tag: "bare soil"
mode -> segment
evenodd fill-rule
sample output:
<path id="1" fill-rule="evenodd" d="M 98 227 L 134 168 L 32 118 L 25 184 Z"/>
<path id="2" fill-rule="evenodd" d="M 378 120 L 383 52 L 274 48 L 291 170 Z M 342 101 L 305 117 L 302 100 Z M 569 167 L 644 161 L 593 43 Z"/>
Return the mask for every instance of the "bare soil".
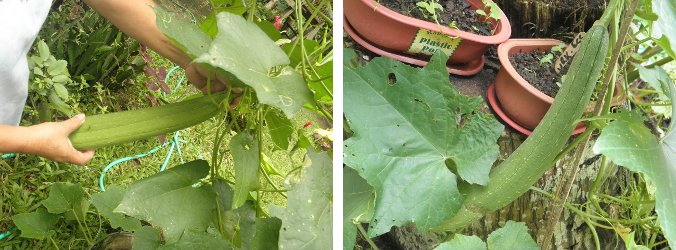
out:
<path id="1" fill-rule="evenodd" d="M 492 30 L 488 23 L 479 20 L 479 16 L 476 11 L 471 9 L 469 3 L 464 0 L 439 0 L 438 2 L 443 8 L 443 10 L 436 9 L 437 21 L 444 26 L 448 26 L 454 22 L 459 30 L 470 32 L 481 35 L 486 36 L 492 35 Z M 417 2 L 424 2 L 424 0 L 381 0 L 379 3 L 387 8 L 404 15 L 431 22 L 435 22 L 434 18 L 423 8 L 416 6 Z"/>
<path id="2" fill-rule="evenodd" d="M 555 97 L 555 96 L 559 89 L 557 82 L 561 83 L 561 78 L 567 71 L 567 67 L 564 67 L 560 73 L 556 73 L 554 69 L 553 64 L 557 57 L 553 58 L 551 63 L 541 63 L 541 58 L 542 58 L 551 52 L 546 51 L 535 50 L 527 53 L 520 53 L 509 56 L 510 62 L 518 73 L 529 83 L 542 92 L 551 97 Z"/>

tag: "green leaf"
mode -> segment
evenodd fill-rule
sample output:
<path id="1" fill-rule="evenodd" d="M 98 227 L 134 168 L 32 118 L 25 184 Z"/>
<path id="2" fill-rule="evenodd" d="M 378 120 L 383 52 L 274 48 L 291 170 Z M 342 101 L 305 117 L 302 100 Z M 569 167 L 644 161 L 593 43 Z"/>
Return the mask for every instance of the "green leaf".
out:
<path id="1" fill-rule="evenodd" d="M 670 0 L 652 0 L 652 9 L 659 18 L 653 23 L 653 33 L 654 41 L 668 53 L 672 58 L 676 59 L 676 52 L 674 51 L 676 48 L 676 28 L 673 23 L 676 23 L 676 1 Z"/>
<path id="2" fill-rule="evenodd" d="M 68 91 L 64 85 L 59 83 L 54 83 L 54 85 L 53 86 L 56 93 L 62 100 L 66 100 L 69 98 L 69 94 Z"/>
<path id="3" fill-rule="evenodd" d="M 521 222 L 507 221 L 505 225 L 501 228 L 492 232 L 487 239 L 488 250 L 516 249 L 525 250 L 538 250 L 540 249 L 536 242 L 529 234 L 525 223 Z"/>
<path id="4" fill-rule="evenodd" d="M 157 250 L 184 250 L 188 249 L 193 250 L 202 250 L 225 249 L 234 249 L 227 241 L 220 239 L 216 236 L 200 230 L 186 229 L 179 240 L 177 242 L 158 247 Z"/>
<path id="5" fill-rule="evenodd" d="M 49 65 L 47 69 L 47 73 L 52 76 L 61 75 L 68 75 L 67 66 L 67 62 L 64 60 L 58 60 L 53 63 Z"/>
<path id="6" fill-rule="evenodd" d="M 674 83 L 673 81 L 667 72 L 663 68 L 659 67 L 646 68 L 639 64 L 634 64 L 639 71 L 641 79 L 648 83 L 652 88 L 658 91 L 658 100 L 663 102 L 667 102 L 671 99 L 668 95 L 669 91 L 669 85 Z M 671 106 L 651 106 L 651 109 L 657 113 L 662 114 L 666 117 L 669 118 L 672 112 Z"/>
<path id="7" fill-rule="evenodd" d="M 451 241 L 445 242 L 433 249 L 436 250 L 483 250 L 487 249 L 486 244 L 479 237 L 475 236 L 456 235 Z"/>
<path id="8" fill-rule="evenodd" d="M 292 187 L 287 185 L 289 190 L 288 194 L 287 207 L 284 209 L 277 207 L 271 211 L 274 215 L 282 220 L 282 225 L 279 237 L 279 249 L 291 249 L 295 250 L 310 249 L 315 250 L 332 249 L 332 162 L 328 154 L 324 153 L 316 153 L 309 150 L 308 156 L 312 162 L 310 166 L 302 168 L 302 180 Z"/>
<path id="9" fill-rule="evenodd" d="M 375 191 L 364 179 L 360 177 L 356 171 L 349 167 L 343 168 L 343 250 L 353 250 L 357 233 L 357 229 L 355 225 L 355 221 L 358 223 L 368 223 L 373 216 L 373 212 L 375 196 Z"/>
<path id="10" fill-rule="evenodd" d="M 332 103 L 333 77 L 332 78 L 333 70 L 333 61 L 329 61 L 325 63 L 320 65 L 314 65 L 319 77 L 315 77 L 313 73 L 308 81 L 308 85 L 314 94 L 314 99 L 320 101 L 324 101 L 328 103 Z"/>
<path id="11" fill-rule="evenodd" d="M 672 212 L 676 204 L 676 181 L 676 133 L 672 127 L 660 142 L 643 123 L 642 119 L 638 115 L 634 114 L 611 122 L 602 132 L 594 146 L 594 152 L 603 154 L 616 164 L 623 166 L 634 172 L 642 173 L 647 181 L 656 187 L 656 202 L 655 207 L 662 230 L 666 238 L 672 243 L 676 242 L 676 213 Z M 672 99 L 676 93 L 672 84 Z"/>
<path id="12" fill-rule="evenodd" d="M 217 13 L 213 12 L 200 24 L 200 29 L 207 35 L 212 39 L 214 39 L 215 38 L 217 33 L 218 33 L 218 29 L 216 19 L 216 14 Z"/>
<path id="13" fill-rule="evenodd" d="M 49 196 L 42 203 L 49 212 L 53 214 L 59 214 L 68 212 L 66 215 L 68 219 L 76 219 L 82 221 L 87 210 L 88 204 L 86 202 L 86 208 L 83 204 L 84 198 L 84 191 L 80 184 L 74 184 L 58 182 L 53 184 L 50 188 Z"/>
<path id="14" fill-rule="evenodd" d="M 45 42 L 43 41 L 45 40 L 40 40 L 37 45 L 40 62 L 43 62 L 47 60 L 51 54 L 50 53 L 49 48 Z"/>
<path id="15" fill-rule="evenodd" d="M 239 233 L 241 244 L 241 249 L 250 249 L 250 246 L 255 236 L 256 232 L 256 209 L 252 201 L 247 201 L 244 205 L 238 208 L 237 212 L 239 215 Z"/>
<path id="16" fill-rule="evenodd" d="M 106 191 L 92 195 L 91 202 L 98 210 L 101 214 L 109 220 L 110 224 L 113 229 L 122 228 L 122 230 L 131 232 L 141 228 L 141 223 L 137 218 L 128 217 L 123 214 L 112 212 L 120 203 L 125 193 L 123 189 L 114 185 L 108 187 Z"/>
<path id="17" fill-rule="evenodd" d="M 415 68 L 387 58 L 376 58 L 363 68 L 356 64 L 354 51 L 346 49 L 344 63 L 344 112 L 354 136 L 345 141 L 345 163 L 359 173 L 376 191 L 376 197 L 374 220 L 370 223 L 369 236 L 374 237 L 389 231 L 391 227 L 413 223 L 422 231 L 429 229 L 452 217 L 461 206 L 464 197 L 458 192 L 456 173 L 466 182 L 484 185 L 488 183 L 488 175 L 492 164 L 498 156 L 499 148 L 496 142 L 504 127 L 491 115 L 485 114 L 480 110 L 484 104 L 482 98 L 461 95 L 449 82 L 446 66 L 447 56 L 438 52 L 424 69 Z"/>
<path id="18" fill-rule="evenodd" d="M 200 187 L 192 187 L 201 179 L 207 176 L 209 169 L 207 162 L 202 160 L 196 160 L 169 169 L 132 184 L 127 190 L 121 202 L 113 212 L 123 213 L 130 216 L 147 221 L 162 228 L 165 240 L 170 243 L 177 241 L 185 229 L 205 230 L 211 220 L 215 206 L 214 199 L 214 193 L 207 184 Z"/>
<path id="19" fill-rule="evenodd" d="M 265 121 L 271 137 L 273 142 L 278 148 L 283 150 L 287 150 L 289 145 L 289 141 L 294 130 L 293 126 L 290 120 L 285 116 L 276 110 L 272 109 L 267 112 L 265 117 Z"/>
<path id="20" fill-rule="evenodd" d="M 234 197 L 232 203 L 232 209 L 235 209 L 243 205 L 247 199 L 250 192 L 256 190 L 260 187 L 260 183 L 258 175 L 260 152 L 258 141 L 250 133 L 242 132 L 233 137 L 230 142 L 230 148 L 234 163 L 235 173 L 235 178 Z"/>
<path id="21" fill-rule="evenodd" d="M 66 83 L 71 79 L 68 76 L 64 75 L 57 75 L 52 78 L 52 81 L 55 83 Z"/>
<path id="22" fill-rule="evenodd" d="M 21 232 L 21 237 L 41 240 L 47 238 L 48 233 L 57 222 L 58 222 L 59 216 L 52 214 L 48 213 L 45 208 L 38 208 L 36 212 L 18 214 L 13 216 L 12 219 L 14 223 Z"/>
<path id="23" fill-rule="evenodd" d="M 256 233 L 251 243 L 251 250 L 278 250 L 279 233 L 282 223 L 282 221 L 277 218 L 257 218 L 255 223 L 256 227 L 255 231 Z"/>
<path id="24" fill-rule="evenodd" d="M 225 78 L 235 85 L 245 84 L 253 88 L 256 92 L 259 102 L 280 108 L 289 117 L 293 116 L 304 104 L 311 101 L 311 94 L 301 76 L 291 68 L 282 66 L 289 64 L 289 59 L 279 47 L 262 31 L 253 23 L 248 22 L 240 16 L 225 12 L 217 14 L 219 32 L 211 45 L 208 53 L 202 54 L 196 58 L 194 62 L 207 64 L 227 72 Z M 272 72 L 273 67 L 281 67 L 276 70 Z"/>
<path id="25" fill-rule="evenodd" d="M 156 16 L 156 23 L 159 29 L 178 47 L 185 52 L 192 58 L 194 58 L 207 52 L 212 41 L 212 39 L 195 25 L 189 21 L 185 20 L 177 14 L 168 12 L 160 8 L 155 8 Z"/>
<path id="26" fill-rule="evenodd" d="M 642 245 L 637 245 L 634 239 L 634 236 L 635 232 L 630 232 L 625 241 L 625 245 L 627 250 L 649 250 L 651 249 L 647 247 Z"/>
<path id="27" fill-rule="evenodd" d="M 62 100 L 56 92 L 52 90 L 52 91 L 49 92 L 48 99 L 51 107 L 55 109 L 61 113 L 67 116 L 72 116 L 73 114 L 71 107 Z"/>
<path id="28" fill-rule="evenodd" d="M 283 50 L 288 56 L 290 61 L 290 65 L 294 67 L 301 63 L 302 59 L 302 52 L 300 44 L 298 44 L 294 48 L 293 43 L 289 43 L 282 46 Z M 304 39 L 302 42 L 306 52 L 309 54 L 313 51 L 317 49 L 319 45 L 317 41 L 308 39 Z"/>
<path id="29" fill-rule="evenodd" d="M 156 249 L 161 245 L 161 240 L 157 230 L 149 226 L 145 226 L 137 230 L 133 234 L 132 249 Z"/>
<path id="30" fill-rule="evenodd" d="M 277 40 L 281 39 L 281 35 L 280 31 L 275 28 L 274 24 L 266 20 L 261 20 L 263 21 L 255 21 L 256 25 L 273 41 L 277 41 Z"/>

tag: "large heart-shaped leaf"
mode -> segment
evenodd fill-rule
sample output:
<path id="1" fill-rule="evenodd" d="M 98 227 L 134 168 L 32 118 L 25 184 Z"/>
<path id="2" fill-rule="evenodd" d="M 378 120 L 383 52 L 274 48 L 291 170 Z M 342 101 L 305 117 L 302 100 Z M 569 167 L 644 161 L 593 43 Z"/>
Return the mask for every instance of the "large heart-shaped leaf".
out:
<path id="1" fill-rule="evenodd" d="M 312 162 L 310 166 L 306 167 L 302 170 L 302 180 L 294 186 L 287 186 L 290 190 L 288 193 L 287 207 L 283 209 L 278 207 L 273 207 L 272 211 L 274 215 L 282 220 L 282 224 L 279 236 L 279 249 L 288 249 L 299 250 L 308 249 L 317 250 L 332 249 L 332 163 L 330 157 L 325 153 L 315 153 L 309 149 L 309 157 Z"/>
<path id="2" fill-rule="evenodd" d="M 39 239 L 41 240 L 45 238 L 54 225 L 58 222 L 59 217 L 60 216 L 48 213 L 45 208 L 38 208 L 38 210 L 34 212 L 14 215 L 12 219 L 14 223 L 21 232 L 21 236 L 27 238 Z"/>
<path id="3" fill-rule="evenodd" d="M 125 190 L 119 187 L 112 185 L 106 189 L 106 191 L 92 195 L 91 202 L 98 210 L 101 214 L 109 220 L 111 227 L 115 229 L 120 228 L 126 231 L 134 231 L 141 228 L 141 223 L 137 218 L 128 217 L 123 214 L 112 212 L 120 203 L 124 195 Z"/>
<path id="4" fill-rule="evenodd" d="M 539 250 L 540 248 L 528 232 L 528 229 L 524 222 L 507 221 L 503 227 L 490 233 L 487 239 L 488 250 L 516 249 L 525 250 Z"/>
<path id="5" fill-rule="evenodd" d="M 88 201 L 84 199 L 84 191 L 80 184 L 76 184 L 57 182 L 51 186 L 48 198 L 42 202 L 49 212 L 55 214 L 66 213 L 64 217 L 68 220 L 77 220 L 82 221 L 88 209 L 89 205 Z"/>
<path id="6" fill-rule="evenodd" d="M 632 113 L 614 121 L 604 128 L 594 147 L 594 152 L 603 154 L 616 164 L 621 165 L 634 172 L 642 173 L 646 179 L 654 185 L 656 189 L 655 195 L 656 199 L 655 209 L 663 232 L 668 241 L 673 245 L 676 241 L 676 214 L 673 210 L 676 206 L 676 161 L 676 130 L 672 123 L 667 134 L 659 141 L 644 124 L 639 115 Z M 672 81 L 668 85 L 672 103 L 672 112 L 676 110 L 676 87 Z"/>
<path id="7" fill-rule="evenodd" d="M 364 67 L 356 66 L 354 51 L 346 49 L 344 61 L 344 108 L 346 118 L 355 135 L 345 141 L 345 163 L 357 171 L 376 191 L 375 214 L 370 226 L 369 235 L 373 237 L 389 231 L 391 227 L 414 222 L 420 230 L 427 230 L 452 217 L 462 204 L 463 198 L 458 190 L 455 172 L 466 182 L 484 185 L 488 183 L 488 175 L 492 164 L 498 156 L 499 148 L 496 142 L 503 129 L 502 125 L 490 115 L 484 114 L 480 109 L 484 104 L 481 98 L 462 95 L 450 85 L 445 64 L 447 57 L 441 53 L 434 56 L 425 68 L 414 68 L 387 58 L 376 58 Z"/>
<path id="8" fill-rule="evenodd" d="M 169 243 L 176 242 L 185 229 L 205 230 L 211 220 L 215 206 L 214 202 L 215 198 L 210 186 L 205 185 L 200 187 L 192 186 L 209 173 L 209 167 L 206 161 L 196 160 L 164 171 L 132 184 L 127 190 L 119 205 L 114 211 L 147 221 L 162 228 L 165 240 Z"/>
<path id="9" fill-rule="evenodd" d="M 187 52 L 198 63 L 216 71 L 219 75 L 227 80 L 234 86 L 251 86 L 255 91 L 259 102 L 279 108 L 289 117 L 293 116 L 304 104 L 311 101 L 312 95 L 301 76 L 295 70 L 287 66 L 290 62 L 285 53 L 254 23 L 248 22 L 241 16 L 223 11 L 217 15 L 218 32 L 213 40 L 196 25 L 180 19 L 177 15 L 157 9 L 157 26 L 180 48 Z"/>

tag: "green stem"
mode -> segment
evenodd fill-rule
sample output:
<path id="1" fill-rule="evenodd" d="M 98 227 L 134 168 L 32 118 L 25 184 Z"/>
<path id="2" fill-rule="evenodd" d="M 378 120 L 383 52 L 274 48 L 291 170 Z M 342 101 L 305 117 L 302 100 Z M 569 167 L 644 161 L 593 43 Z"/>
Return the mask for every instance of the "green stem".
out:
<path id="1" fill-rule="evenodd" d="M 361 224 L 361 223 L 357 222 L 356 225 L 363 238 L 367 241 L 367 243 L 371 246 L 372 250 L 380 250 L 374 242 L 369 238 L 367 233 L 366 231 Z"/>

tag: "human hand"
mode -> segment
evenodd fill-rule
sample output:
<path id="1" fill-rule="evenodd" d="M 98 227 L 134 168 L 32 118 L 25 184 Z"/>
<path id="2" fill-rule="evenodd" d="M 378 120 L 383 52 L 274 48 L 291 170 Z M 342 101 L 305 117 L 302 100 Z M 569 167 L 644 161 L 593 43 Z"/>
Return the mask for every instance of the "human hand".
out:
<path id="1" fill-rule="evenodd" d="M 202 92 L 203 94 L 220 92 L 226 90 L 230 90 L 233 94 L 238 94 L 243 91 L 239 88 L 230 88 L 229 82 L 213 73 L 209 73 L 206 69 L 195 64 L 190 64 L 185 68 L 185 72 L 186 76 L 190 83 Z M 241 98 L 237 96 L 230 105 L 232 109 L 238 104 Z M 210 89 L 207 88 L 207 82 L 208 78 L 210 81 Z"/>
<path id="2" fill-rule="evenodd" d="M 49 122 L 27 127 L 30 131 L 27 139 L 28 153 L 38 155 L 54 161 L 70 163 L 80 165 L 84 165 L 92 159 L 94 154 L 94 150 L 79 151 L 74 148 L 68 136 L 81 126 L 85 119 L 85 114 L 80 114 L 66 121 L 58 122 Z"/>

